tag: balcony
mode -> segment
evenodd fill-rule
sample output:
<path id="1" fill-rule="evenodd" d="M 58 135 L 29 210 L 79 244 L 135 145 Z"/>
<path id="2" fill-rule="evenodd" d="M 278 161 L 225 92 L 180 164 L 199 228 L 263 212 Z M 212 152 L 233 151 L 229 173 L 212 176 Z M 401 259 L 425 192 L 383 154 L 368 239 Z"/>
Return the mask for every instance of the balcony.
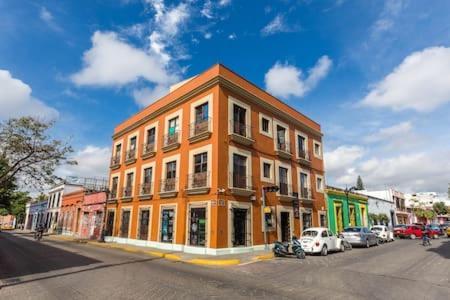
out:
<path id="1" fill-rule="evenodd" d="M 249 196 L 254 194 L 256 190 L 253 190 L 252 183 L 252 177 L 250 176 L 241 175 L 237 173 L 230 173 L 229 176 L 229 184 L 231 192 L 233 195 L 244 196 Z"/>
<path id="2" fill-rule="evenodd" d="M 111 159 L 111 162 L 110 167 L 112 170 L 120 168 L 120 154 L 119 154 L 115 156 L 114 155 Z"/>
<path id="3" fill-rule="evenodd" d="M 238 122 L 231 120 L 230 123 L 230 132 L 229 136 L 232 141 L 248 146 L 253 145 L 254 141 L 251 134 L 252 130 L 251 126 Z"/>
<path id="4" fill-rule="evenodd" d="M 155 156 L 156 152 L 155 148 L 155 144 L 153 143 L 147 143 L 142 145 L 142 153 L 141 155 L 142 159 L 147 159 Z"/>
<path id="5" fill-rule="evenodd" d="M 298 154 L 297 161 L 299 164 L 307 166 L 311 166 L 310 154 L 306 151 L 302 149 L 300 149 Z"/>
<path id="6" fill-rule="evenodd" d="M 140 185 L 139 194 L 139 199 L 142 200 L 148 200 L 152 199 L 153 195 L 152 187 L 152 183 L 150 182 L 146 183 L 144 183 Z"/>
<path id="7" fill-rule="evenodd" d="M 122 202 L 124 202 L 131 201 L 132 199 L 133 186 L 127 186 L 123 188 L 122 198 Z"/>
<path id="8" fill-rule="evenodd" d="M 109 203 L 116 203 L 117 201 L 117 189 L 113 189 L 109 195 L 107 201 Z"/>
<path id="9" fill-rule="evenodd" d="M 209 172 L 201 172 L 199 173 L 189 174 L 188 177 L 188 185 L 186 189 L 186 193 L 189 195 L 207 194 L 210 190 L 209 176 Z"/>
<path id="10" fill-rule="evenodd" d="M 212 132 L 211 127 L 211 120 L 210 118 L 202 120 L 198 121 L 197 121 L 191 124 L 190 125 L 190 133 L 189 138 L 188 138 L 190 143 L 194 143 L 203 140 L 210 138 Z"/>
<path id="11" fill-rule="evenodd" d="M 132 164 L 136 162 L 136 149 L 131 149 L 127 151 L 125 157 L 125 164 L 128 165 Z"/>
<path id="12" fill-rule="evenodd" d="M 168 179 L 165 179 L 161 180 L 160 189 L 160 190 L 159 194 L 161 198 L 173 198 L 177 196 L 178 192 L 178 188 L 177 184 L 178 182 L 178 178 L 172 178 Z"/>
<path id="13" fill-rule="evenodd" d="M 292 156 L 290 149 L 290 144 L 287 142 L 277 142 L 276 145 L 276 155 L 281 158 L 288 159 L 290 159 Z"/>
<path id="14" fill-rule="evenodd" d="M 292 185 L 287 183 L 281 182 L 279 184 L 279 190 L 277 193 L 278 199 L 281 201 L 289 201 L 291 202 L 298 199 L 298 197 L 297 193 L 292 192 Z"/>
<path id="15" fill-rule="evenodd" d="M 312 203 L 312 196 L 311 189 L 307 187 L 300 187 L 300 193 L 299 197 L 303 204 L 304 203 Z"/>
<path id="16" fill-rule="evenodd" d="M 178 148 L 180 147 L 180 133 L 181 132 L 177 131 L 170 134 L 165 135 L 163 139 L 163 145 L 162 150 L 163 152 L 167 152 Z"/>

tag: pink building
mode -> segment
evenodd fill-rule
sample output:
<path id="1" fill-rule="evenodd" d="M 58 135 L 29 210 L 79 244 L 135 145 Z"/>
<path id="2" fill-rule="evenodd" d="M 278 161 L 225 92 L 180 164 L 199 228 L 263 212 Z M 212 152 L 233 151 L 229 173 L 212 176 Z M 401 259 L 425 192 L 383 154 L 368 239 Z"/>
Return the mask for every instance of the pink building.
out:
<path id="1" fill-rule="evenodd" d="M 4 216 L 0 216 L 0 229 L 14 229 L 16 220 L 14 215 L 6 215 Z"/>
<path id="2" fill-rule="evenodd" d="M 105 206 L 106 196 L 106 192 L 96 192 L 94 193 L 86 193 L 84 196 L 84 200 L 82 204 L 82 217 L 80 230 L 79 235 L 80 238 L 89 239 L 96 239 L 100 236 L 103 219 L 103 214 Z"/>

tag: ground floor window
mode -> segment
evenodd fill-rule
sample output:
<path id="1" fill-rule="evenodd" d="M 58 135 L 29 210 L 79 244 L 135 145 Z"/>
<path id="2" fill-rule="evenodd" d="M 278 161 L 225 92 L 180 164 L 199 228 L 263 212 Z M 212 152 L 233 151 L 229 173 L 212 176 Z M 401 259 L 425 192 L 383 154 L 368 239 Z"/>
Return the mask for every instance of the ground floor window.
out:
<path id="1" fill-rule="evenodd" d="M 305 230 L 311 227 L 312 227 L 312 213 L 310 211 L 306 211 L 302 213 L 302 226 L 303 230 Z"/>
<path id="2" fill-rule="evenodd" d="M 174 209 L 163 209 L 161 215 L 161 242 L 168 243 L 172 243 L 173 241 L 174 223 L 175 217 L 175 213 Z"/>
<path id="3" fill-rule="evenodd" d="M 195 208 L 191 208 L 190 213 L 190 218 L 189 237 L 190 245 L 195 246 L 206 246 L 206 207 L 197 207 Z"/>
<path id="4" fill-rule="evenodd" d="M 232 235 L 232 239 L 233 247 L 243 246 L 247 246 L 247 215 L 248 209 L 242 208 L 233 208 L 232 210 L 233 218 Z"/>
<path id="5" fill-rule="evenodd" d="M 139 220 L 139 232 L 138 239 L 143 240 L 147 240 L 148 238 L 149 230 L 149 226 L 150 210 L 148 209 L 142 209 L 141 211 L 140 209 Z"/>
<path id="6" fill-rule="evenodd" d="M 122 213 L 121 223 L 120 232 L 120 237 L 124 238 L 128 238 L 129 229 L 130 215 L 130 210 L 123 210 Z"/>
<path id="7" fill-rule="evenodd" d="M 335 205 L 335 210 L 336 226 L 337 232 L 335 233 L 339 233 L 343 231 L 344 229 L 343 213 L 342 206 L 340 205 Z"/>
<path id="8" fill-rule="evenodd" d="M 350 216 L 349 214 L 350 221 L 349 219 L 350 225 L 351 226 L 355 226 L 357 225 L 356 220 L 356 216 L 355 207 L 354 205 L 350 205 L 349 208 L 349 212 Z"/>
<path id="9" fill-rule="evenodd" d="M 106 224 L 105 235 L 108 236 L 112 236 L 113 234 L 114 220 L 115 216 L 115 212 L 113 211 L 108 211 Z"/>
<path id="10" fill-rule="evenodd" d="M 290 217 L 290 213 L 288 212 L 281 212 L 280 215 L 281 236 L 281 241 L 284 242 L 290 242 L 291 238 L 291 230 Z"/>
<path id="11" fill-rule="evenodd" d="M 319 216 L 319 226 L 321 227 L 325 227 L 326 229 L 327 225 L 327 217 L 326 213 L 320 213 Z"/>

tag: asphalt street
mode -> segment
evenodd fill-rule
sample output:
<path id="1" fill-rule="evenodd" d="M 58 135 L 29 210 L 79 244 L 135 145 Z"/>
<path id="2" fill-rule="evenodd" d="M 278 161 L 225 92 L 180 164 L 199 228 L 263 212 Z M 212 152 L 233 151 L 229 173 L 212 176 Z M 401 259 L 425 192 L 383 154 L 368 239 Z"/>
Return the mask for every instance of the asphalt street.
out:
<path id="1" fill-rule="evenodd" d="M 49 240 L 45 238 L 40 242 L 35 242 L 28 236 L 1 232 L 0 237 L 0 299 L 187 299 L 204 299 L 208 298 L 229 299 L 233 298 L 308 299 L 450 299 L 450 239 L 433 240 L 433 246 L 425 248 L 416 240 L 399 240 L 386 245 L 331 254 L 327 257 L 309 256 L 304 260 L 281 258 L 225 268 L 205 267 L 169 261 L 162 259 L 74 242 Z"/>

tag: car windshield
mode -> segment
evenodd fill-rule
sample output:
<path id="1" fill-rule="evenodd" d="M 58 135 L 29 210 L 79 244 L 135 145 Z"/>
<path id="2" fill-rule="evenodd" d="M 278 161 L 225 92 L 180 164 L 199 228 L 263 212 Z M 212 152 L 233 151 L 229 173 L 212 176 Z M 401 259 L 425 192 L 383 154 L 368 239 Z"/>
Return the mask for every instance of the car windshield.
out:
<path id="1" fill-rule="evenodd" d="M 374 231 L 382 231 L 382 228 L 380 227 L 372 227 L 371 230 Z"/>
<path id="2" fill-rule="evenodd" d="M 314 230 L 307 230 L 303 232 L 302 236 L 305 237 L 316 237 L 318 234 L 318 232 Z"/>
<path id="3" fill-rule="evenodd" d="M 360 232 L 361 230 L 361 228 L 357 227 L 348 227 L 350 228 L 346 228 L 345 227 L 344 232 Z"/>

